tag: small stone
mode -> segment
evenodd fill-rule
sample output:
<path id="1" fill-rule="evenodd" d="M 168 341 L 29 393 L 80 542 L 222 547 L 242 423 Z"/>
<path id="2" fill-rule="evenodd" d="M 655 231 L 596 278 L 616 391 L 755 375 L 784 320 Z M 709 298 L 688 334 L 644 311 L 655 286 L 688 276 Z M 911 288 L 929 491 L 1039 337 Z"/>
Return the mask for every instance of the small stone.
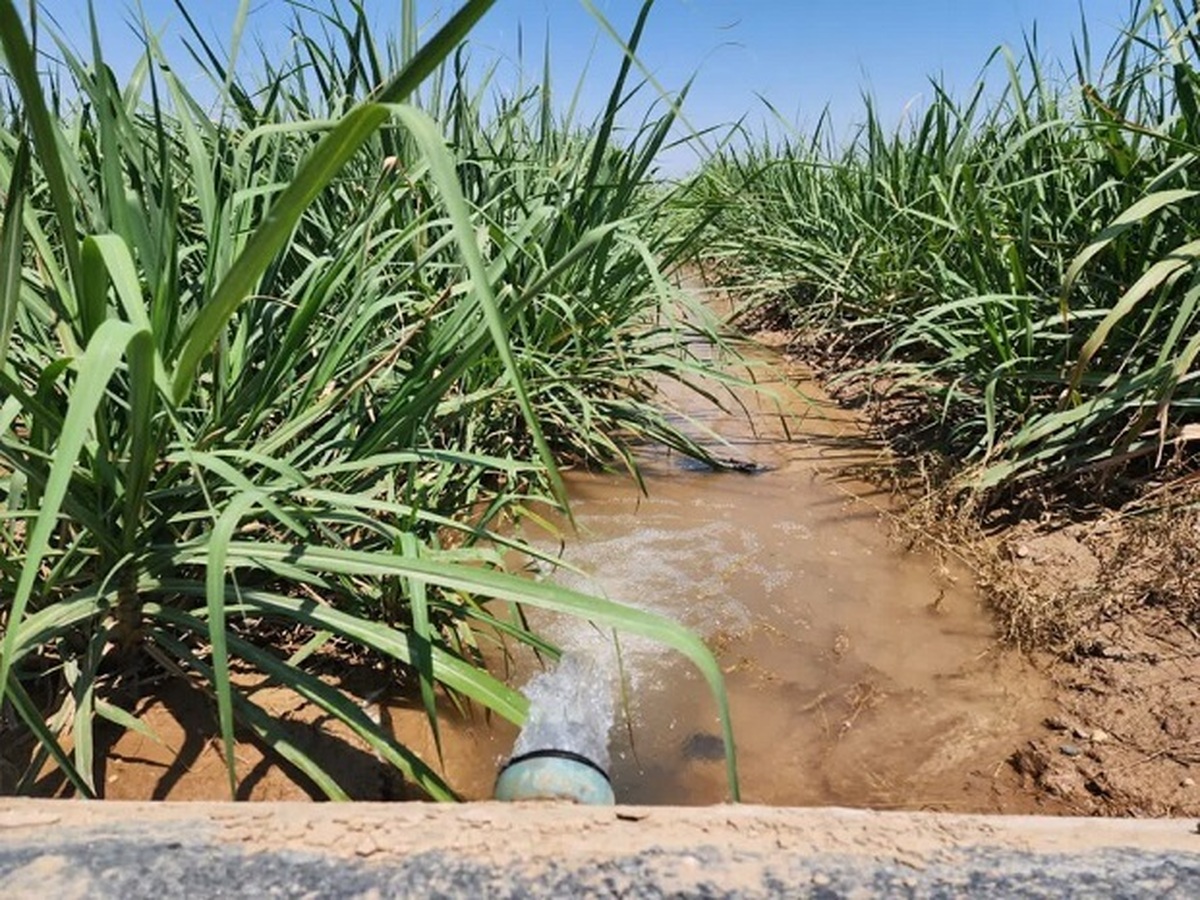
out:
<path id="1" fill-rule="evenodd" d="M 1089 733 L 1087 729 L 1077 725 L 1071 730 L 1074 737 L 1081 740 L 1085 740 L 1089 738 Z"/>
<path id="2" fill-rule="evenodd" d="M 1018 558 L 1023 559 L 1028 558 L 1031 554 L 1030 548 L 1024 544 L 1020 544 L 1015 549 L 1015 554 Z"/>
<path id="3" fill-rule="evenodd" d="M 1079 747 L 1073 744 L 1063 744 L 1060 749 L 1060 752 L 1067 757 L 1077 757 L 1081 755 L 1081 751 Z"/>
<path id="4" fill-rule="evenodd" d="M 1196 782 L 1194 778 L 1190 777 L 1186 777 L 1180 782 L 1180 786 L 1186 788 L 1191 788 L 1195 786 Z"/>
<path id="5" fill-rule="evenodd" d="M 811 880 L 812 884 L 818 887 L 828 887 L 831 883 L 831 878 L 823 873 L 817 873 L 813 875 Z"/>
<path id="6" fill-rule="evenodd" d="M 699 731 L 691 734 L 683 741 L 681 749 L 685 759 L 692 760 L 723 760 L 725 756 L 725 749 L 724 740 L 720 735 Z"/>
<path id="7" fill-rule="evenodd" d="M 1093 743 L 1104 743 L 1110 740 L 1110 735 L 1105 731 L 1101 729 L 1096 729 L 1092 731 L 1090 738 Z"/>

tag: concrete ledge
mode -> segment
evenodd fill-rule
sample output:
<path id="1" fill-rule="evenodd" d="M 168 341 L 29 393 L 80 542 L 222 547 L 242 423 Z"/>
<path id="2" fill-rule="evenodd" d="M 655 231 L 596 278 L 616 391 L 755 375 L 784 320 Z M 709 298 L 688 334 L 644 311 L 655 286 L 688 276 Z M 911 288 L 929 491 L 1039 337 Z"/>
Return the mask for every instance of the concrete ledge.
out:
<path id="1" fill-rule="evenodd" d="M 1194 821 L 961 816 L 834 809 L 786 809 L 740 806 L 693 808 L 587 808 L 564 805 L 290 804 L 172 804 L 60 801 L 0 800 L 0 898 L 28 897 L 382 896 L 740 896 L 1032 896 L 1109 895 L 1200 896 L 1200 838 Z"/>

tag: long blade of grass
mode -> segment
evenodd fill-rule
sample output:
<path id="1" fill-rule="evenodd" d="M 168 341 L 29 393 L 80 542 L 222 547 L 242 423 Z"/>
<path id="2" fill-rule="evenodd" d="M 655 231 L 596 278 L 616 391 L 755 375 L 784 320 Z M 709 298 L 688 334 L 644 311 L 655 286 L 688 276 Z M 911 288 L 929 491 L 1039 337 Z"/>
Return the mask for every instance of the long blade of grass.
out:
<path id="1" fill-rule="evenodd" d="M 566 507 L 566 490 L 552 452 L 547 441 L 512 350 L 504 318 L 496 301 L 485 263 L 479 249 L 474 228 L 460 184 L 454 162 L 433 120 L 426 114 L 415 108 L 401 106 L 394 109 L 395 115 L 402 120 L 421 148 L 457 236 L 457 244 L 471 277 L 471 287 L 480 305 L 493 341 L 541 460 L 546 469 L 556 499 Z"/>
<path id="2" fill-rule="evenodd" d="M 96 714 L 120 728 L 134 732 L 162 746 L 166 746 L 165 742 L 150 725 L 120 707 L 101 699 L 95 699 L 94 704 Z"/>
<path id="3" fill-rule="evenodd" d="M 273 204 L 264 222 L 259 226 L 185 336 L 175 367 L 173 397 L 178 404 L 188 394 L 199 366 L 238 307 L 247 299 L 257 281 L 289 238 L 307 207 L 386 119 L 389 111 L 380 104 L 397 102 L 408 96 L 469 32 L 472 27 L 492 5 L 495 0 L 469 0 L 378 94 L 378 102 L 365 102 L 350 112 L 320 141 L 293 180 Z"/>
<path id="4" fill-rule="evenodd" d="M 240 691 L 232 691 L 230 697 L 232 709 L 245 724 L 275 753 L 298 768 L 332 801 L 349 801 L 349 797 L 326 770 L 295 744 L 292 738 L 280 723 L 259 706 L 244 697 Z M 214 680 L 214 671 L 206 664 L 188 647 L 176 637 L 163 629 L 154 629 L 151 635 L 154 641 L 176 658 L 184 662 L 212 684 Z M 234 796 L 236 800 L 236 770 L 232 778 L 235 786 Z"/>
<path id="5" fill-rule="evenodd" d="M 1175 248 L 1168 256 L 1155 262 L 1121 297 L 1095 329 L 1081 349 L 1070 378 L 1069 389 L 1072 394 L 1077 390 L 1089 363 L 1104 344 L 1112 330 L 1144 300 L 1163 284 L 1183 271 L 1194 266 L 1200 258 L 1200 240 L 1193 240 Z"/>
<path id="6" fill-rule="evenodd" d="M 236 799 L 237 777 L 234 752 L 233 691 L 230 678 L 225 602 L 226 590 L 226 559 L 230 540 L 243 519 L 262 499 L 263 491 L 249 491 L 235 496 L 220 514 L 208 538 L 208 552 L 206 566 L 206 591 L 208 638 L 211 650 L 211 680 L 218 707 L 218 716 L 231 799 Z"/>
<path id="7" fill-rule="evenodd" d="M 71 284 L 79 286 L 81 266 L 74 204 L 63 165 L 57 131 L 48 109 L 34 57 L 22 20 L 12 0 L 0 0 L 0 40 L 9 73 L 16 85 L 24 103 L 24 112 L 31 128 L 39 162 L 45 177 L 59 227 L 58 239 L 61 244 Z"/>
<path id="8" fill-rule="evenodd" d="M 4 368 L 8 347 L 21 298 L 21 288 L 24 250 L 24 210 L 30 173 L 30 154 L 28 141 L 22 136 L 15 157 L 2 219 L 0 223 L 0 369 Z"/>
<path id="9" fill-rule="evenodd" d="M 243 590 L 237 598 L 238 602 L 263 614 L 289 619 L 318 629 L 325 629 L 409 665 L 415 665 L 408 636 L 388 626 L 309 601 L 253 590 Z M 449 688 L 473 699 L 512 722 L 522 724 L 529 705 L 523 696 L 484 670 L 477 669 L 437 645 L 430 649 L 435 680 Z M 187 590 L 186 586 L 168 582 L 164 587 Z"/>
<path id="10" fill-rule="evenodd" d="M 21 719 L 35 736 L 42 747 L 48 752 L 70 783 L 81 796 L 88 799 L 94 799 L 96 795 L 76 767 L 55 736 L 46 725 L 38 708 L 14 674 L 10 672 L 8 676 L 9 680 L 4 691 L 0 695 L 8 699 Z"/>
<path id="11" fill-rule="evenodd" d="M 412 629 L 414 638 L 412 654 L 419 681 L 419 688 L 427 719 L 431 728 L 439 761 L 444 764 L 440 731 L 438 721 L 432 654 L 433 638 L 429 614 L 429 605 L 426 584 L 418 580 L 403 579 L 412 612 Z M 420 546 L 415 536 L 410 533 L 401 535 L 399 550 L 405 557 L 420 557 Z"/>
<path id="12" fill-rule="evenodd" d="M 21 621 L 37 581 L 65 497 L 67 493 L 76 461 L 88 437 L 90 424 L 129 345 L 140 332 L 128 323 L 109 319 L 98 328 L 76 367 L 78 377 L 72 393 L 41 502 L 40 511 L 29 538 L 26 556 L 8 614 L 7 626 L 0 649 L 0 702 L 9 683 L 9 674 Z"/>
<path id="13" fill-rule="evenodd" d="M 434 800 L 447 801 L 456 799 L 455 794 L 435 772 L 422 762 L 418 756 L 397 744 L 359 706 L 337 690 L 288 662 L 282 662 L 269 652 L 235 636 L 229 636 L 229 648 L 241 658 L 253 664 L 266 675 L 314 704 L 347 725 L 377 753 Z M 156 619 L 200 633 L 206 629 L 204 623 L 194 617 L 180 611 L 156 605 L 149 610 Z M 330 780 L 336 780 L 335 775 L 329 774 Z"/>
<path id="14" fill-rule="evenodd" d="M 316 571 L 350 575 L 399 575 L 426 581 L 444 588 L 533 606 L 590 620 L 601 626 L 618 629 L 649 638 L 681 653 L 697 668 L 705 679 L 716 702 L 726 744 L 727 775 L 732 800 L 739 798 L 732 724 L 720 668 L 712 654 L 700 639 L 674 621 L 652 613 L 586 595 L 548 583 L 535 582 L 498 572 L 458 565 L 449 565 L 430 560 L 322 547 L 230 541 L 228 548 L 228 566 L 259 564 L 276 560 Z M 206 550 L 195 550 L 197 560 L 207 558 Z"/>
<path id="15" fill-rule="evenodd" d="M 1175 189 L 1156 192 L 1142 199 L 1121 214 L 1092 241 L 1072 262 L 1064 278 L 1061 293 L 1061 300 L 1064 310 L 1070 293 L 1082 272 L 1093 259 L 1121 235 L 1140 225 L 1154 213 L 1161 209 L 1173 206 L 1200 195 L 1200 191 L 1185 189 Z"/>

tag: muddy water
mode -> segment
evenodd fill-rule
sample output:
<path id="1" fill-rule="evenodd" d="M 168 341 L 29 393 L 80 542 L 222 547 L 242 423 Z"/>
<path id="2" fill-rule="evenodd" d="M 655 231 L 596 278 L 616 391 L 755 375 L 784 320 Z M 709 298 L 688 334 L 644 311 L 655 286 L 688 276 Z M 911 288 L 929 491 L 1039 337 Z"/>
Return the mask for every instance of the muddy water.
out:
<path id="1" fill-rule="evenodd" d="M 669 615 L 706 636 L 726 671 L 745 801 L 774 804 L 998 810 L 1022 808 L 1002 787 L 1006 759 L 1047 711 L 1048 685 L 1016 656 L 997 650 L 991 627 L 967 576 L 930 556 L 903 552 L 889 536 L 887 497 L 838 473 L 879 459 L 856 423 L 808 383 L 793 388 L 790 375 L 757 391 L 738 390 L 722 410 L 692 392 L 675 389 L 669 395 L 681 413 L 711 429 L 727 443 L 718 452 L 765 468 L 760 474 L 707 471 L 668 453 L 645 457 L 648 497 L 625 477 L 575 473 L 567 478 L 579 532 L 567 539 L 562 559 L 583 572 L 552 575 L 564 584 Z M 613 733 L 613 779 L 619 802 L 705 804 L 727 799 L 715 707 L 697 673 L 683 660 L 658 647 L 625 638 L 619 648 L 630 691 Z M 611 640 L 578 620 L 541 622 L 564 647 L 612 655 Z M 762 350 L 757 371 L 783 378 L 783 361 Z"/>

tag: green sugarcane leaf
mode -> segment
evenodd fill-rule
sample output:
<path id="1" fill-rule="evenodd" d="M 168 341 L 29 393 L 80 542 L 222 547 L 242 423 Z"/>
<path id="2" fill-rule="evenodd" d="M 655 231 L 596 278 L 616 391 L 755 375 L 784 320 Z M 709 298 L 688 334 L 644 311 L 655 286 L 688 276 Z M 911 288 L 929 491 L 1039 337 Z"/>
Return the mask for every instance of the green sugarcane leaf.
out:
<path id="1" fill-rule="evenodd" d="M 30 172 L 30 154 L 28 141 L 24 137 L 19 142 L 0 227 L 0 369 L 4 369 L 7 352 L 21 298 L 21 288 L 23 264 L 25 230 L 24 225 L 24 210 Z"/>
<path id="2" fill-rule="evenodd" d="M 121 363 L 124 354 L 140 332 L 130 324 L 117 320 L 106 320 L 96 331 L 76 366 L 77 378 L 70 395 L 67 413 L 53 453 L 53 460 L 40 503 L 40 511 L 29 537 L 26 555 L 12 600 L 6 630 L 0 650 L 0 702 L 9 683 L 9 673 L 21 623 L 28 603 L 38 582 L 42 563 L 50 548 L 50 541 L 80 453 L 88 438 L 91 424 L 105 396 L 109 382 Z"/>

